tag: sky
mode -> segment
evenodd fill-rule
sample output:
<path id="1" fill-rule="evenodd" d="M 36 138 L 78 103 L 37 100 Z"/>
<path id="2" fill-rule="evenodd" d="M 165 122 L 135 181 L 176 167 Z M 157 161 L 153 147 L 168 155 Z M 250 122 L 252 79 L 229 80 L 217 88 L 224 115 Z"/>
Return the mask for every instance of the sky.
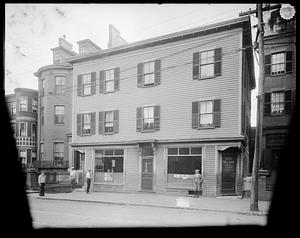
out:
<path id="1" fill-rule="evenodd" d="M 130 43 L 192 28 L 202 26 L 240 17 L 238 13 L 257 8 L 255 4 L 139 4 L 5 4 L 5 94 L 9 94 L 14 93 L 14 89 L 18 87 L 37 89 L 38 81 L 34 74 L 39 68 L 52 63 L 52 53 L 51 48 L 58 47 L 58 38 L 65 36 L 65 39 L 73 45 L 73 50 L 78 53 L 78 48 L 77 41 L 85 39 L 90 39 L 103 49 L 107 49 L 108 37 L 108 28 L 109 24 L 114 25 L 120 32 L 123 39 Z M 256 119 L 256 101 L 255 96 L 258 90 L 252 90 L 251 125 L 255 127 Z M 253 25 L 257 23 L 257 19 L 251 16 L 251 21 Z M 252 32 L 253 42 L 256 32 L 254 28 Z M 258 77 L 258 68 L 255 64 L 255 72 Z"/>

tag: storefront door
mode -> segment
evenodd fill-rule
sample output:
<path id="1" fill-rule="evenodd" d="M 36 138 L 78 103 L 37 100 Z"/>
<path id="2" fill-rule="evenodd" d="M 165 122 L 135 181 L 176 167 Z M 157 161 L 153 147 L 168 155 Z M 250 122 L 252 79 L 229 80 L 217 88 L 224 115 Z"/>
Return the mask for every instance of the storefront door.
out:
<path id="1" fill-rule="evenodd" d="M 153 157 L 143 157 L 142 160 L 142 171 L 141 180 L 142 178 L 141 184 L 141 188 L 142 190 L 151 191 L 153 190 Z"/>
<path id="2" fill-rule="evenodd" d="M 222 194 L 225 195 L 235 195 L 236 191 L 235 187 L 236 183 L 236 168 L 237 156 L 232 154 L 223 154 L 222 157 Z"/>

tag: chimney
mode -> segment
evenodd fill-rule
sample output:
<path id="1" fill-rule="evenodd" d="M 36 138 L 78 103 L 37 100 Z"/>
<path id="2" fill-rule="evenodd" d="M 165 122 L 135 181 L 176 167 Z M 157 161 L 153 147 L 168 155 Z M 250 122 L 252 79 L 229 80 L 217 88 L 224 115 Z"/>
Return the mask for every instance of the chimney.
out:
<path id="1" fill-rule="evenodd" d="M 118 29 L 111 24 L 109 24 L 109 41 L 107 45 L 108 48 L 111 48 L 123 45 L 127 45 L 128 44 L 120 35 L 120 33 Z"/>

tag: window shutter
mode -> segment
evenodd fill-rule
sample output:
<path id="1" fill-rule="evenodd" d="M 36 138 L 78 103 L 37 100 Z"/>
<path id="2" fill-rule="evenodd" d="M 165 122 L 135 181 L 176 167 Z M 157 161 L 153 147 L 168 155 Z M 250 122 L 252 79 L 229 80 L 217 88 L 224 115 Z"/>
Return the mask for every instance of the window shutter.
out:
<path id="1" fill-rule="evenodd" d="M 98 128 L 98 132 L 99 134 L 103 134 L 104 130 L 104 112 L 99 112 L 99 119 Z"/>
<path id="2" fill-rule="evenodd" d="M 77 84 L 77 96 L 82 96 L 82 75 L 78 75 Z"/>
<path id="3" fill-rule="evenodd" d="M 92 72 L 91 75 L 91 92 L 92 96 L 94 94 L 96 94 L 96 72 Z"/>
<path id="4" fill-rule="evenodd" d="M 91 133 L 92 135 L 95 134 L 96 119 L 96 113 L 94 112 L 89 114 L 91 114 Z"/>
<path id="5" fill-rule="evenodd" d="M 137 87 L 142 87 L 143 85 L 143 63 L 139 63 L 137 67 Z"/>
<path id="6" fill-rule="evenodd" d="M 82 121 L 81 123 L 82 115 L 81 114 L 77 114 L 77 135 L 81 135 L 82 131 Z"/>
<path id="7" fill-rule="evenodd" d="M 198 128 L 199 122 L 199 109 L 198 111 L 199 107 L 199 102 L 192 102 L 192 128 Z"/>
<path id="8" fill-rule="evenodd" d="M 19 123 L 15 123 L 16 132 L 15 130 L 16 137 L 20 136 L 19 135 Z"/>
<path id="9" fill-rule="evenodd" d="M 28 112 L 32 112 L 32 99 L 31 101 L 28 97 L 27 100 L 28 108 Z"/>
<path id="10" fill-rule="evenodd" d="M 271 111 L 271 93 L 265 93 L 264 96 L 264 113 L 265 117 L 266 115 L 270 115 Z"/>
<path id="11" fill-rule="evenodd" d="M 222 62 L 221 64 L 222 58 L 222 49 L 220 48 L 216 48 L 214 52 L 214 75 L 216 76 L 220 76 L 221 74 L 221 68 L 222 68 L 221 66 Z"/>
<path id="12" fill-rule="evenodd" d="M 142 107 L 138 107 L 137 110 L 137 116 L 136 129 L 137 131 L 141 131 L 142 129 L 143 118 L 142 111 L 143 108 Z"/>
<path id="13" fill-rule="evenodd" d="M 155 131 L 159 131 L 160 129 L 160 106 L 158 105 L 154 107 L 154 129 Z"/>
<path id="14" fill-rule="evenodd" d="M 263 152 L 263 166 L 262 164 L 263 169 L 269 170 L 270 172 L 271 168 L 272 156 L 271 152 L 272 153 L 271 149 L 265 149 Z"/>
<path id="15" fill-rule="evenodd" d="M 119 131 L 119 112 L 118 110 L 114 110 L 113 113 L 113 121 L 114 119 L 113 125 L 113 129 L 114 133 L 118 133 Z"/>
<path id="16" fill-rule="evenodd" d="M 215 99 L 213 102 L 213 123 L 215 127 L 220 127 L 221 125 L 221 100 L 219 99 Z"/>
<path id="17" fill-rule="evenodd" d="M 155 82 L 156 86 L 158 84 L 160 84 L 161 80 L 161 60 L 156 60 L 155 63 Z"/>
<path id="18" fill-rule="evenodd" d="M 292 91 L 290 90 L 286 91 L 285 92 L 285 113 L 291 113 L 292 111 Z"/>
<path id="19" fill-rule="evenodd" d="M 293 51 L 287 51 L 286 54 L 286 73 L 292 73 L 293 69 Z"/>
<path id="20" fill-rule="evenodd" d="M 265 76 L 270 76 L 271 74 L 271 55 L 265 55 Z"/>
<path id="21" fill-rule="evenodd" d="M 105 91 L 105 75 L 103 70 L 101 71 L 100 72 L 100 81 L 99 79 L 100 83 L 99 81 L 100 88 L 100 91 L 99 91 L 102 95 Z"/>
<path id="22" fill-rule="evenodd" d="M 29 122 L 27 122 L 27 136 L 30 137 L 31 137 L 31 123 Z"/>
<path id="23" fill-rule="evenodd" d="M 193 79 L 196 80 L 194 79 L 199 79 L 200 72 L 199 71 L 200 67 L 199 63 L 200 65 L 200 54 L 199 52 L 195 52 L 194 54 L 193 52 Z"/>
<path id="24" fill-rule="evenodd" d="M 117 91 L 119 90 L 120 76 L 120 68 L 118 67 L 119 68 L 115 68 L 114 71 L 114 90 Z"/>

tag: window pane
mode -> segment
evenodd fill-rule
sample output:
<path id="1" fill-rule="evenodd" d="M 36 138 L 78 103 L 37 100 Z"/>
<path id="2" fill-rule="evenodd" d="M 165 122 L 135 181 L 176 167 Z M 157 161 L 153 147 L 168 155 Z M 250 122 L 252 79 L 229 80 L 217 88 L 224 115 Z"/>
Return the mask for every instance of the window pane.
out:
<path id="1" fill-rule="evenodd" d="M 104 172 L 104 163 L 103 158 L 95 158 L 95 172 Z"/>
<path id="2" fill-rule="evenodd" d="M 108 81 L 104 83 L 106 84 L 105 87 L 106 92 L 110 92 L 114 91 L 114 81 Z"/>
<path id="3" fill-rule="evenodd" d="M 214 64 L 210 64 L 206 65 L 202 65 L 200 68 L 200 77 L 202 78 L 212 76 L 214 75 Z"/>
<path id="4" fill-rule="evenodd" d="M 168 155 L 177 155 L 178 153 L 178 148 L 168 148 Z"/>
<path id="5" fill-rule="evenodd" d="M 146 62 L 148 63 L 144 63 L 144 72 L 145 74 L 154 72 L 154 62 Z"/>
<path id="6" fill-rule="evenodd" d="M 111 111 L 109 112 L 105 112 L 105 120 L 106 122 L 111 121 L 113 121 L 113 112 Z"/>
<path id="7" fill-rule="evenodd" d="M 146 119 L 150 118 L 153 118 L 154 116 L 154 108 L 152 107 L 145 107 L 144 110 L 144 118 L 148 118 Z"/>
<path id="8" fill-rule="evenodd" d="M 105 80 L 107 81 L 114 80 L 114 70 L 109 70 L 105 71 Z"/>
<path id="9" fill-rule="evenodd" d="M 213 115 L 211 114 L 201 114 L 199 117 L 199 121 L 200 125 L 211 124 L 213 123 Z"/>
<path id="10" fill-rule="evenodd" d="M 113 155 L 113 149 L 106 149 L 105 151 L 105 155 Z"/>
<path id="11" fill-rule="evenodd" d="M 124 150 L 122 149 L 116 149 L 115 151 L 115 155 L 123 155 L 124 154 Z"/>
<path id="12" fill-rule="evenodd" d="M 180 155 L 189 154 L 190 152 L 190 148 L 179 148 L 179 153 Z"/>
<path id="13" fill-rule="evenodd" d="M 154 74 L 146 74 L 144 78 L 144 83 L 145 85 L 149 84 L 153 84 L 154 82 Z"/>
<path id="14" fill-rule="evenodd" d="M 95 150 L 95 156 L 98 157 L 100 156 L 101 158 L 104 153 L 104 151 L 102 150 Z"/>
<path id="15" fill-rule="evenodd" d="M 201 52 L 200 54 L 201 64 L 209 64 L 214 63 L 214 51 L 207 51 L 205 52 Z"/>
<path id="16" fill-rule="evenodd" d="M 192 147 L 191 150 L 191 154 L 201 154 L 202 152 L 202 148 L 200 147 Z"/>

